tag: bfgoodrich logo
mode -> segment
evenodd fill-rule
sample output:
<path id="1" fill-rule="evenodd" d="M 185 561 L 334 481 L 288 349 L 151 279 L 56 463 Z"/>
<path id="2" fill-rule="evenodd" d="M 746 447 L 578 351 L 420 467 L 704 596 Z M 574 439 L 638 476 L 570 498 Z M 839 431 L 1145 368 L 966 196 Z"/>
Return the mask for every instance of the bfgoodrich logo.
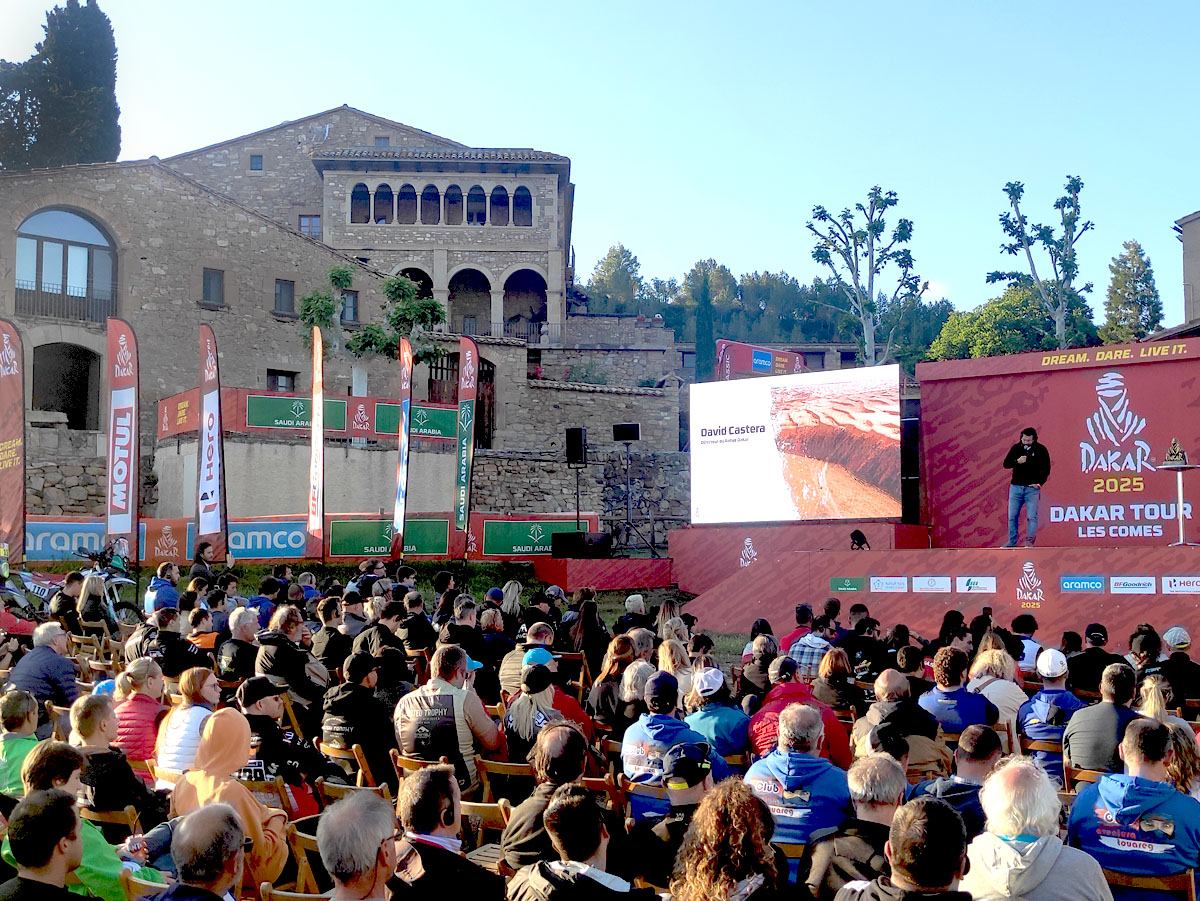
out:
<path id="1" fill-rule="evenodd" d="M 1162 582 L 1162 590 L 1164 594 L 1200 594 L 1200 576 L 1193 575 L 1191 576 L 1164 576 Z"/>
<path id="2" fill-rule="evenodd" d="M 1062 575 L 1060 579 L 1060 592 L 1103 592 L 1105 588 L 1105 581 L 1103 575 Z"/>
<path id="3" fill-rule="evenodd" d="M 1157 581 L 1156 577 L 1139 576 L 1127 577 L 1112 576 L 1110 580 L 1110 592 L 1116 594 L 1157 594 Z"/>

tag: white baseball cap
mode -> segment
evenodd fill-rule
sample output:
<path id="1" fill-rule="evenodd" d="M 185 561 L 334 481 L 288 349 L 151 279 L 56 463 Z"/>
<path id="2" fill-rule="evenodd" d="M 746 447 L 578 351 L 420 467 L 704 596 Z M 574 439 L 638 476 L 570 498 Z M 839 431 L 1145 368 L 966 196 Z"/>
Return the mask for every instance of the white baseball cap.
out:
<path id="1" fill-rule="evenodd" d="M 1177 650 L 1181 650 L 1189 648 L 1191 643 L 1189 632 L 1182 626 L 1178 625 L 1169 629 L 1164 633 L 1163 638 L 1164 643 L 1170 647 Z"/>
<path id="2" fill-rule="evenodd" d="M 1036 666 L 1037 671 L 1043 678 L 1054 679 L 1059 678 L 1067 673 L 1068 669 L 1067 659 L 1061 651 L 1053 648 L 1045 648 L 1038 656 Z"/>
<path id="3" fill-rule="evenodd" d="M 719 690 L 724 684 L 724 675 L 720 669 L 713 667 L 706 667 L 695 674 L 693 682 L 699 695 L 703 697 L 709 697 Z"/>

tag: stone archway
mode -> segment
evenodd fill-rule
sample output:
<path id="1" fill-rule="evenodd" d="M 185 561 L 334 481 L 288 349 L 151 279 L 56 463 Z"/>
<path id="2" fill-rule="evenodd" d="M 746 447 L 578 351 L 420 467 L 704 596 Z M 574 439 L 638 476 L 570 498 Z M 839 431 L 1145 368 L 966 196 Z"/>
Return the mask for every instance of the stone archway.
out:
<path id="1" fill-rule="evenodd" d="M 32 408 L 36 410 L 66 413 L 68 429 L 96 431 L 100 429 L 100 399 L 101 359 L 100 355 L 80 345 L 68 343 L 50 343 L 36 346 L 33 351 Z"/>

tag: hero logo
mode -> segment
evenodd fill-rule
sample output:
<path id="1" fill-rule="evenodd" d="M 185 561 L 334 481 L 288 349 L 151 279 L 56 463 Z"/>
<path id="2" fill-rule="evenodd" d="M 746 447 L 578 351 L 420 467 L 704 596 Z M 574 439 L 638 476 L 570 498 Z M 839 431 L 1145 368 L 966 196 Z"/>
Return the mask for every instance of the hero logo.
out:
<path id="1" fill-rule="evenodd" d="M 0 377 L 15 376 L 20 375 L 18 356 L 16 350 L 13 346 L 9 334 L 5 333 L 3 336 L 3 345 L 0 351 Z"/>
<path id="2" fill-rule="evenodd" d="M 1163 594 L 1200 594 L 1200 576 L 1164 576 L 1163 581 Z"/>
<path id="3" fill-rule="evenodd" d="M 1060 579 L 1060 591 L 1065 592 L 1103 592 L 1105 588 L 1105 581 L 1103 575 L 1062 575 Z"/>
<path id="4" fill-rule="evenodd" d="M 352 423 L 352 429 L 360 431 L 370 431 L 370 423 L 366 407 L 364 403 L 358 403 L 356 411 Z"/>
<path id="5" fill-rule="evenodd" d="M 743 547 L 741 551 L 739 563 L 740 567 L 747 567 L 754 563 L 757 559 L 758 553 L 755 548 L 751 537 L 745 538 Z"/>
<path id="6" fill-rule="evenodd" d="M 133 410 L 130 406 L 113 410 L 113 433 L 111 440 L 112 471 L 110 476 L 109 505 L 111 510 L 118 513 L 126 513 L 130 507 L 130 495 L 132 488 L 132 471 L 131 462 L 133 431 Z"/>
<path id="7" fill-rule="evenodd" d="M 133 377 L 134 373 L 133 360 L 132 353 L 128 346 L 127 336 L 123 333 L 118 336 L 118 343 L 119 347 L 114 365 L 114 378 L 120 379 Z"/>
<path id="8" fill-rule="evenodd" d="M 218 374 L 218 367 L 217 360 L 212 341 L 206 338 L 206 357 L 204 371 L 204 380 L 209 382 L 216 381 Z"/>
<path id="9" fill-rule="evenodd" d="M 1080 441 L 1081 472 L 1131 472 L 1154 471 L 1155 467 L 1150 462 L 1150 445 L 1145 441 L 1136 437 L 1144 431 L 1147 425 L 1146 418 L 1135 414 L 1130 408 L 1128 393 L 1122 373 L 1110 371 L 1102 374 L 1097 381 L 1096 390 L 1099 407 L 1087 420 L 1086 425 L 1091 441 Z"/>

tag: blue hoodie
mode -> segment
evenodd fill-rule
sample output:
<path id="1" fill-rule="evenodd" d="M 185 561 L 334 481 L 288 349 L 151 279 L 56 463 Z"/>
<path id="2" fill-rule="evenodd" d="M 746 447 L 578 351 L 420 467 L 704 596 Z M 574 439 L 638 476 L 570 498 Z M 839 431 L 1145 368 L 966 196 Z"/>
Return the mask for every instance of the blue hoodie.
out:
<path id="1" fill-rule="evenodd" d="M 705 736 L 691 729 L 681 721 L 667 715 L 649 713 L 641 715 L 637 721 L 628 727 L 622 741 L 622 765 L 625 776 L 632 782 L 649 784 L 658 786 L 662 784 L 662 758 L 671 747 L 680 743 L 707 743 Z M 631 797 L 631 808 L 634 819 L 642 819 L 648 816 L 665 816 L 670 810 L 668 801 L 636 796 Z M 720 755 L 710 748 L 711 775 L 715 782 L 719 782 L 731 775 L 727 764 Z"/>
<path id="2" fill-rule="evenodd" d="M 153 576 L 150 581 L 144 599 L 144 609 L 147 614 L 151 614 L 156 611 L 168 607 L 178 607 L 179 599 L 178 591 L 172 583 L 165 579 L 158 576 Z"/>
<path id="3" fill-rule="evenodd" d="M 684 721 L 691 728 L 704 736 L 716 753 L 723 756 L 745 754 L 749 747 L 748 731 L 750 720 L 740 709 L 729 704 L 711 703 L 687 716 Z"/>
<path id="4" fill-rule="evenodd" d="M 268 628 L 270 619 L 276 607 L 275 603 L 265 596 L 259 595 L 248 600 L 245 606 L 249 609 L 255 610 L 258 615 L 260 628 L 264 629 Z"/>
<path id="5" fill-rule="evenodd" d="M 971 693 L 964 686 L 947 692 L 936 686 L 919 698 L 918 704 L 937 719 L 945 732 L 960 733 L 972 724 L 994 725 L 998 718 L 998 710 L 987 698 L 980 694 Z"/>
<path id="6" fill-rule="evenodd" d="M 805 753 L 778 749 L 751 765 L 745 779 L 755 794 L 767 804 L 775 818 L 774 842 L 808 844 L 815 833 L 835 828 L 854 814 L 849 793 L 846 772 L 825 759 Z"/>
<path id="7" fill-rule="evenodd" d="M 1098 783 L 1082 787 L 1072 808 L 1068 826 L 1068 842 L 1093 856 L 1102 867 L 1136 875 L 1169 875 L 1200 866 L 1200 802 L 1177 791 L 1172 785 L 1122 774 L 1105 775 Z M 1161 901 L 1161 893 L 1114 888 L 1112 893 L 1117 901 Z"/>
<path id="8" fill-rule="evenodd" d="M 1033 696 L 1020 707 L 1017 718 L 1017 723 L 1021 733 L 1030 740 L 1061 742 L 1067 723 L 1075 711 L 1085 706 L 1084 702 L 1065 689 L 1044 689 Z M 1034 758 L 1058 785 L 1063 785 L 1062 754 L 1049 751 L 1033 751 Z"/>

